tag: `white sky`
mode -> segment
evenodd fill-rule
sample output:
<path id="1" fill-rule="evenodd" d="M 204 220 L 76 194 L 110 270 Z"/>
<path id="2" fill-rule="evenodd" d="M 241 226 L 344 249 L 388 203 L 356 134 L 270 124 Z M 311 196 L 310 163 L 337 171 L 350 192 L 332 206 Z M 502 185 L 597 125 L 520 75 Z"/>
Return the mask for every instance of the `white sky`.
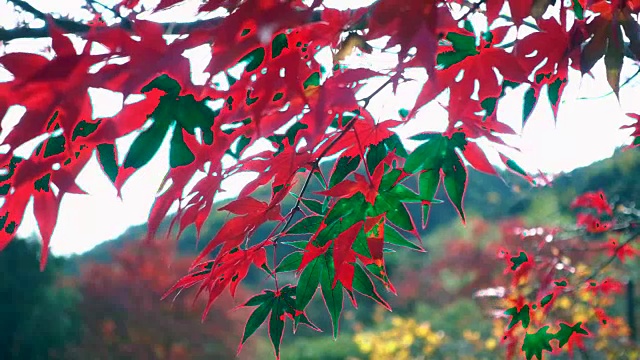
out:
<path id="1" fill-rule="evenodd" d="M 542 94 L 539 103 L 521 135 L 511 140 L 522 149 L 522 154 L 513 154 L 514 159 L 527 169 L 555 173 L 571 170 L 610 156 L 616 147 L 629 142 L 629 131 L 619 131 L 620 126 L 630 122 L 624 114 L 628 112 L 640 111 L 640 105 L 636 100 L 639 93 L 636 80 L 621 89 L 620 96 L 621 107 L 615 96 L 596 98 L 610 91 L 604 76 L 604 66 L 601 60 L 593 69 L 596 80 L 573 73 L 565 92 L 556 125 L 546 95 Z M 68 194 L 63 198 L 59 218 L 51 243 L 52 254 L 63 255 L 87 251 L 99 243 L 120 236 L 129 226 L 145 223 L 161 180 L 168 168 L 168 141 L 152 161 L 130 178 L 123 189 L 123 200 L 117 199 L 115 189 L 100 169 L 94 156 L 76 181 L 89 195 Z M 400 108 L 411 108 L 425 79 L 420 72 L 416 72 L 414 78 L 420 80 L 400 85 L 397 96 L 392 95 L 390 88 L 386 89 L 371 103 L 369 109 L 375 117 L 381 120 L 396 118 Z M 446 112 L 435 102 L 424 107 L 415 120 L 397 131 L 403 137 L 427 130 L 439 130 L 445 126 Z M 92 95 L 94 102 L 94 117 L 110 117 L 121 108 L 121 95 L 97 89 Z M 520 127 L 524 88 L 506 96 L 510 99 L 507 107 L 504 101 L 499 118 L 520 132 Z M 43 11 L 76 14 L 76 10 L 86 2 L 79 0 L 59 2 L 31 0 L 31 4 Z M 359 55 L 350 60 L 353 65 L 377 68 L 393 65 L 394 55 L 374 55 Z M 194 81 L 202 80 L 205 75 L 201 73 L 207 57 L 206 51 L 193 50 L 188 56 L 196 69 L 193 75 Z M 30 204 L 18 233 L 22 237 L 37 234 L 37 228 Z M 46 41 L 14 41 L 5 47 L 6 51 L 28 51 L 34 47 L 40 48 L 46 45 Z M 325 2 L 328 6 L 340 8 L 361 6 L 370 2 L 334 0 Z M 236 179 L 223 185 L 230 196 L 238 192 L 242 182 Z M 188 20 L 192 15 L 198 2 L 194 1 L 187 4 L 179 13 Z M 16 22 L 15 17 L 0 16 L 0 27 L 11 28 Z M 118 141 L 122 150 L 128 149 L 136 134 Z M 637 70 L 627 64 L 622 76 L 623 81 Z M 373 83 L 363 89 L 362 94 L 368 94 L 381 84 Z M 0 14 L 10 13 L 10 7 L 0 0 Z M 16 119 L 21 115 L 19 110 L 7 117 Z M 332 61 L 327 52 L 321 62 Z M 7 75 L 0 70 L 0 82 Z M 112 4 L 113 0 L 102 3 Z"/>

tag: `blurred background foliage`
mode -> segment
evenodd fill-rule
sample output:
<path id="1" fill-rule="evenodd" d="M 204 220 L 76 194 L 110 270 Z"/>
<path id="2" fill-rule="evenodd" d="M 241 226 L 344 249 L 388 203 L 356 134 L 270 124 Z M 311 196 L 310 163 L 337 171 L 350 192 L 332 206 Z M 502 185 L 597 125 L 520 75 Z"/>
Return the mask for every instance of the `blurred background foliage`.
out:
<path id="1" fill-rule="evenodd" d="M 435 206 L 431 213 L 427 230 L 421 234 L 426 254 L 398 248 L 386 257 L 389 274 L 399 294 L 381 294 L 393 307 L 392 313 L 366 299 L 359 301 L 357 311 L 346 299 L 338 340 L 333 340 L 324 303 L 318 297 L 309 306 L 309 317 L 325 331 L 321 334 L 301 327 L 296 336 L 284 336 L 282 359 L 504 359 L 504 344 L 500 344 L 507 320 L 490 316 L 491 306 L 474 299 L 473 294 L 482 286 L 488 286 L 504 270 L 504 263 L 488 254 L 491 245 L 502 238 L 505 226 L 538 227 L 549 226 L 575 232 L 575 215 L 568 207 L 576 195 L 589 191 L 603 190 L 614 205 L 635 208 L 640 195 L 640 158 L 632 151 L 617 151 L 613 157 L 557 177 L 551 186 L 532 188 L 509 173 L 503 174 L 503 179 L 469 170 L 471 178 L 465 201 L 469 221 L 465 227 L 461 225 L 456 212 L 448 202 Z M 225 220 L 227 214 L 213 212 L 203 228 L 201 241 L 196 242 L 195 229 L 188 228 L 177 243 L 160 238 L 150 244 L 142 244 L 147 226 L 133 227 L 120 237 L 100 245 L 89 252 L 64 259 L 53 257 L 43 274 L 38 269 L 39 243 L 30 239 L 13 242 L 0 253 L 0 289 L 3 305 L 0 309 L 0 359 L 234 359 L 248 313 L 233 309 L 252 294 L 270 285 L 264 273 L 252 270 L 234 300 L 228 296 L 215 303 L 207 319 L 201 323 L 203 301 L 192 302 L 194 293 L 182 293 L 174 302 L 172 298 L 161 301 L 161 296 L 187 269 L 195 253 L 204 246 Z M 638 324 L 638 310 L 631 319 L 627 310 L 631 300 L 638 309 L 640 298 L 636 286 L 633 294 L 611 294 L 609 298 L 599 300 L 602 306 L 610 308 L 611 326 L 590 328 L 597 336 L 586 340 L 587 354 L 576 353 L 576 358 L 605 359 L 636 359 L 640 356 L 630 324 Z M 559 298 L 556 305 L 570 320 L 590 322 L 597 317 L 586 305 L 588 294 L 576 297 Z M 239 358 L 259 359 L 272 357 L 263 327 L 243 348 Z M 617 260 L 611 267 L 625 279 L 639 279 L 640 265 L 637 257 L 622 264 Z M 589 272 L 592 264 L 583 264 L 579 271 Z M 266 237 L 269 229 L 260 229 L 257 237 Z M 568 358 L 566 353 L 548 358 Z M 160 228 L 168 230 L 169 219 Z"/>

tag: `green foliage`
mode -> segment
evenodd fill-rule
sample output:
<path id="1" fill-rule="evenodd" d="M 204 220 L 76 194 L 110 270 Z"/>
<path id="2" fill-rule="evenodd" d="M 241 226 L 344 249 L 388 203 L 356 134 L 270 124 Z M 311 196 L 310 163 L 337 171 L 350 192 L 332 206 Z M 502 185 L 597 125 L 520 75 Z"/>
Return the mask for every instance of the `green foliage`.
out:
<path id="1" fill-rule="evenodd" d="M 508 326 L 509 329 L 518 324 L 518 322 L 522 322 L 522 328 L 528 328 L 530 321 L 530 309 L 529 305 L 524 305 L 519 311 L 517 307 L 513 307 L 505 311 L 505 315 L 508 315 L 512 317 L 510 322 Z"/>
<path id="2" fill-rule="evenodd" d="M 333 334 L 334 340 L 338 338 L 338 334 L 340 319 L 343 307 L 343 287 L 341 283 L 337 283 L 333 287 L 333 280 L 335 277 L 335 270 L 333 262 L 326 256 L 320 258 L 324 261 L 324 264 L 320 283 L 323 298 L 328 312 L 331 317 Z"/>
<path id="3" fill-rule="evenodd" d="M 315 360 L 319 359 L 328 360 L 343 360 L 351 358 L 357 358 L 361 359 L 365 356 L 361 352 L 358 347 L 349 336 L 343 335 L 335 339 L 326 336 L 310 337 L 301 337 L 299 336 L 288 344 L 285 342 L 282 350 L 283 358 L 294 360 Z"/>
<path id="4" fill-rule="evenodd" d="M 27 360 L 36 359 L 63 359 L 65 346 L 78 342 L 80 325 L 76 307 L 79 300 L 77 292 L 70 288 L 59 287 L 54 283 L 63 265 L 63 260 L 52 256 L 44 272 L 39 271 L 39 243 L 17 239 L 10 243 L 0 254 L 0 296 L 2 303 L 0 310 L 0 358 L 5 359 Z"/>
<path id="5" fill-rule="evenodd" d="M 538 360 L 542 360 L 543 352 L 546 351 L 552 352 L 552 348 L 549 342 L 554 339 L 554 335 L 548 333 L 549 326 L 544 326 L 534 333 L 527 333 L 524 339 L 524 343 L 522 349 L 525 353 L 527 360 L 531 360 L 535 356 Z"/>
<path id="6" fill-rule="evenodd" d="M 512 264 L 511 270 L 516 270 L 524 263 L 528 261 L 528 258 L 526 253 L 522 251 L 517 255 L 519 256 L 511 257 L 510 260 Z"/>

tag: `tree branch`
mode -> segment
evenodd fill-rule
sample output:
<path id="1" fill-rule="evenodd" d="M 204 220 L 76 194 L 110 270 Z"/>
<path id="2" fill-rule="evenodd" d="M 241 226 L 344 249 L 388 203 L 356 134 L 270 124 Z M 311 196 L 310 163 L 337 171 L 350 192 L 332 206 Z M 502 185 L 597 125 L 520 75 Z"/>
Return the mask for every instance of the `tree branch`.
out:
<path id="1" fill-rule="evenodd" d="M 456 20 L 456 22 L 463 21 L 461 20 L 466 20 L 471 14 L 479 10 L 480 6 L 486 2 L 486 0 L 480 0 L 479 2 L 466 4 L 465 5 L 469 6 L 469 8 L 467 12 L 460 18 Z"/>
<path id="2" fill-rule="evenodd" d="M 319 169 L 319 164 L 320 162 L 337 142 L 342 138 L 351 130 L 355 123 L 355 119 L 351 121 L 343 128 L 341 133 L 323 150 L 315 161 L 313 161 L 312 166 L 299 193 L 295 204 L 290 211 L 286 214 L 287 221 L 278 234 L 274 236 L 273 242 L 275 246 L 283 233 L 291 223 L 295 215 L 300 209 L 302 198 L 309 184 L 314 172 Z M 362 108 L 366 108 L 372 98 L 378 94 L 393 81 L 389 79 L 368 96 L 357 101 L 359 102 L 364 100 L 365 104 Z"/>
<path id="3" fill-rule="evenodd" d="M 48 16 L 56 26 L 68 34 L 73 34 L 81 36 L 87 33 L 92 27 L 90 25 L 67 19 L 59 19 L 53 18 L 48 14 L 43 13 L 22 0 L 7 0 L 10 2 L 39 18 L 45 20 Z M 159 23 L 164 29 L 164 35 L 177 35 L 188 34 L 195 30 L 202 30 L 213 29 L 219 25 L 226 17 L 217 17 L 211 19 L 201 20 L 190 22 L 181 22 Z M 20 27 L 8 30 L 0 28 L 0 41 L 9 41 L 17 39 L 32 38 L 45 38 L 50 37 L 48 22 L 44 27 L 38 28 Z M 98 32 L 117 27 L 128 31 L 132 31 L 132 22 L 127 19 L 121 19 L 120 23 L 103 28 L 93 28 L 93 31 Z M 322 10 L 314 10 L 308 20 L 309 23 L 321 21 Z"/>
<path id="4" fill-rule="evenodd" d="M 627 239 L 616 247 L 613 255 L 612 255 L 603 263 L 586 278 L 583 280 L 586 281 L 590 280 L 594 278 L 609 265 L 617 258 L 617 252 L 622 248 L 636 239 L 640 234 L 640 230 L 636 230 L 631 233 Z"/>
<path id="5" fill-rule="evenodd" d="M 44 20 L 51 19 L 56 26 L 67 32 L 80 34 L 85 33 L 90 29 L 89 25 L 66 19 L 55 19 L 39 10 L 34 7 L 25 1 L 21 0 L 6 0 L 10 3 L 33 15 L 38 19 Z M 9 30 L 0 28 L 0 41 L 8 41 L 23 38 L 42 38 L 49 37 L 49 24 L 46 24 L 44 27 L 40 28 L 19 27 Z"/>
<path id="6" fill-rule="evenodd" d="M 37 18 L 39 18 L 43 20 L 46 20 L 46 14 L 40 11 L 25 1 L 19 0 L 6 0 L 10 3 L 11 3 L 15 6 L 19 7 L 28 12 L 32 14 Z"/>

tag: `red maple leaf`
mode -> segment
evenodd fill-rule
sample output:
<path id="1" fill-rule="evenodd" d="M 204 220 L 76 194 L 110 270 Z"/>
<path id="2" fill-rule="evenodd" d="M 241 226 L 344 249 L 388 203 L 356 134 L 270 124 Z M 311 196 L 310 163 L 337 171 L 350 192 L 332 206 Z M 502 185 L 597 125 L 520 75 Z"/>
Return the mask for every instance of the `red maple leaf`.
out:
<path id="1" fill-rule="evenodd" d="M 193 301 L 206 289 L 209 296 L 202 318 L 205 318 L 214 301 L 221 295 L 224 290 L 228 287 L 232 296 L 234 296 L 238 285 L 247 275 L 249 268 L 252 264 L 257 267 L 261 267 L 266 264 L 266 252 L 264 248 L 264 244 L 257 244 L 245 250 L 238 248 L 232 252 L 228 252 L 220 253 L 215 260 L 208 261 L 192 267 L 191 273 L 181 279 L 163 295 L 163 299 L 177 290 L 189 288 L 201 282 L 201 284 Z"/>
<path id="2" fill-rule="evenodd" d="M 630 113 L 625 114 L 635 120 L 633 124 L 626 125 L 622 125 L 620 129 L 633 129 L 633 131 L 630 135 L 630 136 L 635 138 L 631 145 L 629 145 L 629 148 L 640 146 L 640 141 L 638 141 L 638 138 L 640 138 L 640 114 Z"/>
<path id="3" fill-rule="evenodd" d="M 377 2 L 371 17 L 369 25 L 370 29 L 365 38 L 369 40 L 391 35 L 390 40 L 386 43 L 385 50 L 399 44 L 397 72 L 401 74 L 405 67 L 411 66 L 406 60 L 411 49 L 418 49 L 410 62 L 425 68 L 428 74 L 433 74 L 436 63 L 436 55 L 439 38 L 439 34 L 457 28 L 456 22 L 452 18 L 446 6 L 439 6 L 438 1 L 432 0 L 414 0 L 404 1 L 400 4 L 393 0 L 383 0 Z M 393 83 L 393 90 L 396 91 L 401 76 L 395 76 Z"/>
<path id="4" fill-rule="evenodd" d="M 344 287 L 350 291 L 354 291 L 353 290 L 354 264 L 356 260 L 356 254 L 352 247 L 358 233 L 362 230 L 363 222 L 358 222 L 350 227 L 339 235 L 333 240 L 334 252 L 333 254 L 335 270 L 335 277 L 333 283 L 334 288 L 338 281 L 340 281 Z"/>
<path id="5" fill-rule="evenodd" d="M 607 200 L 606 195 L 601 191 L 596 192 L 588 192 L 581 195 L 576 198 L 571 204 L 571 208 L 586 208 L 595 209 L 599 215 L 605 213 L 612 217 L 613 213 L 612 210 Z"/>
<path id="6" fill-rule="evenodd" d="M 470 100 L 474 94 L 475 84 L 479 83 L 478 96 L 478 103 L 488 98 L 498 98 L 502 91 L 502 87 L 493 69 L 497 69 L 505 80 L 521 83 L 527 82 L 527 75 L 520 63 L 520 59 L 513 54 L 496 46 L 506 34 L 506 28 L 499 28 L 492 31 L 493 38 L 490 42 L 482 39 L 480 45 L 476 47 L 476 54 L 468 57 L 442 70 L 436 71 L 432 78 L 424 85 L 408 117 L 412 118 L 420 108 L 431 101 L 446 89 L 450 90 L 449 108 L 449 118 L 457 118 L 466 113 L 466 108 L 476 102 Z M 467 36 L 474 37 L 475 35 L 461 29 L 455 33 Z M 445 46 L 441 53 L 454 51 L 453 46 Z M 458 82 L 456 80 L 462 73 L 462 77 Z"/>
<path id="7" fill-rule="evenodd" d="M 604 326 L 605 326 L 610 322 L 610 318 L 606 313 L 604 309 L 600 308 L 596 308 L 595 310 L 595 314 L 600 323 Z"/>
<path id="8" fill-rule="evenodd" d="M 140 1 L 141 0 L 122 0 L 119 4 L 119 5 L 129 9 L 132 9 L 137 6 Z"/>
<path id="9" fill-rule="evenodd" d="M 623 264 L 627 258 L 632 258 L 638 254 L 638 250 L 635 249 L 628 243 L 621 245 L 619 245 L 617 240 L 611 237 L 607 243 L 606 247 L 609 256 L 616 256 Z"/>
<path id="10" fill-rule="evenodd" d="M 568 80 L 568 71 L 570 59 L 575 67 L 579 64 L 580 56 L 580 45 L 586 37 L 583 21 L 575 21 L 569 31 L 553 17 L 549 19 L 540 19 L 536 22 L 541 30 L 531 34 L 517 41 L 513 52 L 521 58 L 521 63 L 528 73 L 534 72 L 534 80 L 531 84 L 533 92 L 534 104 L 536 103 L 543 86 L 547 85 L 549 97 L 555 118 L 557 117 L 561 97 Z M 547 44 L 554 44 L 554 46 L 547 46 Z"/>
<path id="11" fill-rule="evenodd" d="M 596 215 L 590 214 L 581 213 L 576 216 L 576 226 L 581 227 L 585 227 L 586 231 L 592 233 L 599 233 L 607 231 L 612 227 L 612 223 L 608 221 L 601 221 L 598 217 L 594 216 Z"/>
<path id="12" fill-rule="evenodd" d="M 607 295 L 613 293 L 622 293 L 625 288 L 624 284 L 617 280 L 611 277 L 607 277 L 598 283 L 597 281 L 593 280 L 589 280 L 587 285 L 587 289 L 595 296 L 602 295 Z"/>
<path id="13" fill-rule="evenodd" d="M 378 193 L 376 188 L 374 188 L 370 182 L 361 174 L 354 174 L 355 180 L 356 181 L 347 179 L 337 184 L 330 189 L 322 191 L 316 192 L 317 194 L 339 198 L 347 198 L 359 192 L 363 194 L 369 203 L 374 204 L 376 198 Z"/>
<path id="14" fill-rule="evenodd" d="M 464 157 L 471 165 L 475 169 L 482 172 L 493 175 L 497 175 L 497 172 L 494 167 L 489 161 L 486 156 L 483 150 L 474 142 L 469 141 L 465 146 L 463 153 Z"/>

